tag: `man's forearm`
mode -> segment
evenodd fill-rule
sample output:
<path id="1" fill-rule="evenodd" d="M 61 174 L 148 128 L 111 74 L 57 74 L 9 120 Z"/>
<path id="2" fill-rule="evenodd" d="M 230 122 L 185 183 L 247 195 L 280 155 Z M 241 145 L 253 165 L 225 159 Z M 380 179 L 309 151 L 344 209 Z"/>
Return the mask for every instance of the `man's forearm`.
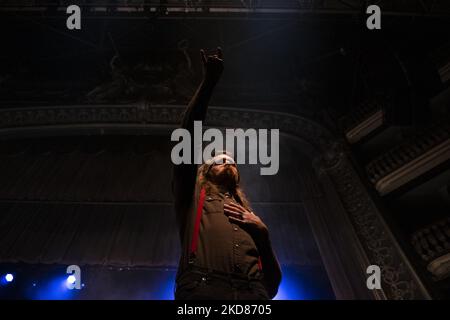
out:
<path id="1" fill-rule="evenodd" d="M 215 86 L 214 82 L 204 79 L 196 91 L 189 104 L 182 119 L 181 127 L 188 130 L 193 135 L 194 120 L 202 121 L 205 119 L 209 101 Z M 182 206 L 191 199 L 191 196 L 195 182 L 197 171 L 197 166 L 192 163 L 190 164 L 180 164 L 174 167 L 173 182 L 173 190 L 176 200 L 176 206 Z"/>
<path id="2" fill-rule="evenodd" d="M 189 104 L 184 115 L 181 126 L 186 129 L 193 133 L 193 127 L 194 121 L 205 121 L 208 106 L 215 84 L 212 80 L 204 79 L 196 91 Z"/>

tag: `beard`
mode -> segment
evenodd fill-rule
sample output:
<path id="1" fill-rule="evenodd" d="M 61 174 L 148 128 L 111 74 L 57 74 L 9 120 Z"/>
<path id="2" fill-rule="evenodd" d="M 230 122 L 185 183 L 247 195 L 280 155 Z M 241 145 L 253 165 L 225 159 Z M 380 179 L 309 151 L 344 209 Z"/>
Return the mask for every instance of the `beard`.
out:
<path id="1" fill-rule="evenodd" d="M 238 183 L 238 175 L 235 169 L 233 169 L 230 167 L 226 167 L 226 168 L 222 170 L 217 174 L 212 177 L 211 176 L 211 181 L 215 182 L 214 183 L 222 186 L 231 189 L 236 187 Z"/>

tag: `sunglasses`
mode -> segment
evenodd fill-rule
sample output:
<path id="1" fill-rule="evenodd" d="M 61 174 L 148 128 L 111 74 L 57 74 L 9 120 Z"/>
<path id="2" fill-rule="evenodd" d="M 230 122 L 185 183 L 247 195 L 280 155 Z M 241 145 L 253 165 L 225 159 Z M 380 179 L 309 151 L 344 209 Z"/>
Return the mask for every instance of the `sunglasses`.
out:
<path id="1" fill-rule="evenodd" d="M 212 163 L 210 164 L 206 173 L 208 173 L 213 166 L 218 165 L 226 164 L 236 166 L 236 164 L 234 160 L 232 158 L 228 157 L 220 157 L 212 161 Z"/>
<path id="2" fill-rule="evenodd" d="M 212 165 L 221 164 L 231 164 L 235 165 L 236 164 L 234 160 L 232 158 L 226 157 L 222 157 L 224 158 L 219 158 L 213 161 Z"/>

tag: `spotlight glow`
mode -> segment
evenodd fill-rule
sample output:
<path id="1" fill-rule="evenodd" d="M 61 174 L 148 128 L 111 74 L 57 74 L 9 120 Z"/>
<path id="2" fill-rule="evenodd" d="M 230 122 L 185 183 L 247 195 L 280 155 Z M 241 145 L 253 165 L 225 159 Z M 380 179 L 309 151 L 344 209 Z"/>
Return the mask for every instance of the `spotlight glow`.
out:
<path id="1" fill-rule="evenodd" d="M 69 277 L 68 275 L 67 281 L 68 283 L 73 284 L 76 282 L 76 277 L 72 275 L 70 275 Z"/>
<path id="2" fill-rule="evenodd" d="M 11 274 L 9 273 L 5 275 L 5 280 L 8 282 L 12 282 L 14 278 L 15 277 Z"/>

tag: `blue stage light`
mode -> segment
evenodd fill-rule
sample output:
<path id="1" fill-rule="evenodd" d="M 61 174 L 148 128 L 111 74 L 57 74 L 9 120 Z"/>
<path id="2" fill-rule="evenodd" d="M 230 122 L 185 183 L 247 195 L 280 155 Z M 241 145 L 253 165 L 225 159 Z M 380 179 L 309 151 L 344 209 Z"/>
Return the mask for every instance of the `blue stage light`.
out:
<path id="1" fill-rule="evenodd" d="M 5 280 L 8 282 L 12 282 L 14 278 L 15 277 L 11 274 L 9 273 L 5 275 Z"/>
<path id="2" fill-rule="evenodd" d="M 71 275 L 67 277 L 67 282 L 71 284 L 74 284 L 76 281 L 76 277 L 73 275 Z"/>
<path id="3" fill-rule="evenodd" d="M 70 290 L 67 286 L 69 282 L 69 276 L 65 275 L 54 277 L 49 277 L 40 280 L 34 288 L 29 293 L 28 299 L 39 300 L 66 300 L 73 299 L 77 294 L 81 290 Z M 74 277 L 76 282 L 76 277 Z"/>
<path id="4" fill-rule="evenodd" d="M 308 298 L 304 291 L 304 283 L 300 277 L 298 272 L 296 272 L 295 268 L 290 268 L 282 265 L 282 272 L 283 274 L 282 281 L 279 287 L 277 295 L 272 300 L 304 300 Z"/>

